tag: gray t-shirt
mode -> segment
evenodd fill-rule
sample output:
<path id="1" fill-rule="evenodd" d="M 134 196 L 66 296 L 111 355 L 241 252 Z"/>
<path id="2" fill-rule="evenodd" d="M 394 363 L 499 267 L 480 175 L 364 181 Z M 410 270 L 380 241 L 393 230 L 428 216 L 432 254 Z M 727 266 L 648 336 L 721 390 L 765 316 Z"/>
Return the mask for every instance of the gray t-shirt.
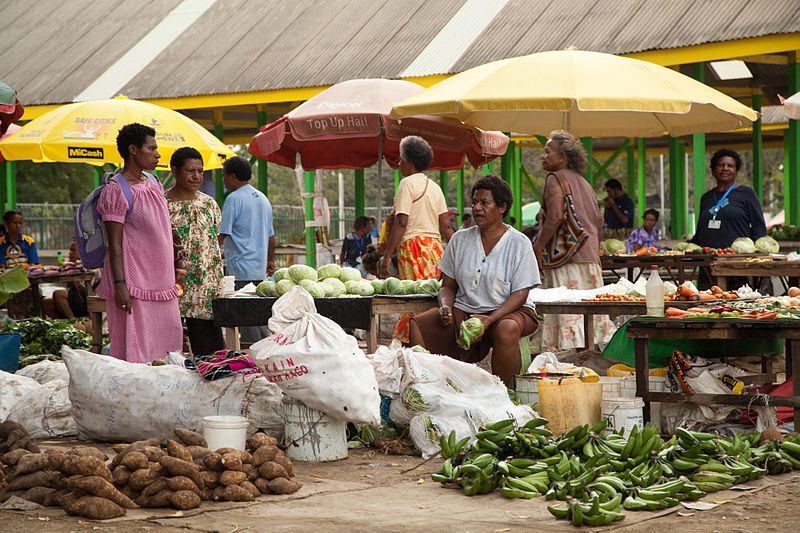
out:
<path id="1" fill-rule="evenodd" d="M 445 248 L 439 269 L 446 275 L 454 279 L 459 286 L 455 299 L 455 306 L 469 314 L 493 312 L 507 300 L 511 293 L 536 286 L 541 283 L 536 260 L 532 248 L 530 239 L 510 226 L 489 254 L 485 256 L 480 237 L 480 230 L 477 226 L 457 231 Z M 524 305 L 535 309 L 530 297 Z"/>

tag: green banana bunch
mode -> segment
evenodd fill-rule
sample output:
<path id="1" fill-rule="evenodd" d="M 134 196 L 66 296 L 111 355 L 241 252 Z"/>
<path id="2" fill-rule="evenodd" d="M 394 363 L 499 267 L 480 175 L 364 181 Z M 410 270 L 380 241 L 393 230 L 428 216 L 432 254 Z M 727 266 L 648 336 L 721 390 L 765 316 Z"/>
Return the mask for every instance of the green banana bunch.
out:
<path id="1" fill-rule="evenodd" d="M 548 506 L 548 510 L 555 518 L 571 520 L 574 525 L 579 526 L 586 525 L 594 527 L 606 525 L 613 521 L 623 519 L 625 515 L 621 511 L 619 501 L 615 500 L 611 500 L 601 503 L 597 497 L 588 502 L 582 502 L 575 500 L 569 502 L 567 509 L 562 509 Z"/>
<path id="2" fill-rule="evenodd" d="M 439 438 L 439 443 L 441 450 L 442 457 L 445 459 L 454 458 L 458 456 L 462 451 L 464 447 L 469 441 L 469 437 L 465 437 L 457 441 L 455 430 L 452 430 L 448 436 L 441 435 Z"/>

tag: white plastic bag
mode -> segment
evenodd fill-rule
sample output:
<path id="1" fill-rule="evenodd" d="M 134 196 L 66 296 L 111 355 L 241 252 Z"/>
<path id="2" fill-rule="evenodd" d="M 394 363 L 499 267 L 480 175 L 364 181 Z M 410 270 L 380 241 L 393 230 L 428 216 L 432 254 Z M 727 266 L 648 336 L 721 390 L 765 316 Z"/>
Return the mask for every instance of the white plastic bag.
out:
<path id="1" fill-rule="evenodd" d="M 66 366 L 63 361 L 56 361 L 44 360 L 25 367 L 17 371 L 15 375 L 29 377 L 41 384 L 54 380 L 61 380 L 67 383 L 69 382 L 69 373 Z"/>
<path id="2" fill-rule="evenodd" d="M 277 437 L 282 436 L 284 423 L 278 412 L 282 395 L 280 389 L 258 374 L 239 375 L 210 381 L 203 378 L 198 372 L 173 365 L 153 366 L 131 363 L 81 350 L 73 350 L 65 346 L 62 350 L 62 355 L 70 373 L 69 395 L 80 438 L 96 440 L 133 441 L 164 434 L 172 437 L 175 426 L 201 432 L 203 417 L 214 415 L 246 416 L 251 422 L 250 432 L 260 428 Z"/>
<path id="3" fill-rule="evenodd" d="M 576 366 L 572 364 L 560 362 L 556 356 L 551 352 L 543 352 L 535 357 L 529 366 L 526 373 L 531 374 L 537 374 L 542 372 L 570 374 L 580 378 L 587 376 L 598 376 L 597 372 L 588 367 Z"/>
<path id="4" fill-rule="evenodd" d="M 72 413 L 72 406 L 69 398 L 68 383 L 60 379 L 55 379 L 48 381 L 23 397 L 9 412 L 8 419 L 18 422 L 28 431 L 30 437 L 36 439 L 77 436 L 78 432 Z"/>
<path id="5" fill-rule="evenodd" d="M 37 390 L 42 386 L 32 378 L 0 371 L 0 422 L 6 420 L 10 412 L 17 403 L 28 394 Z"/>
<path id="6" fill-rule="evenodd" d="M 317 313 L 312 298 L 305 290 L 298 286 L 291 289 L 278 300 L 273 307 L 273 318 L 269 320 L 270 330 L 277 324 L 289 323 L 287 327 L 256 343 L 251 348 L 251 356 L 268 380 L 276 384 L 288 395 L 319 411 L 339 420 L 380 425 L 380 400 L 376 378 L 372 366 L 354 338 L 346 334 L 340 326 L 331 320 Z"/>

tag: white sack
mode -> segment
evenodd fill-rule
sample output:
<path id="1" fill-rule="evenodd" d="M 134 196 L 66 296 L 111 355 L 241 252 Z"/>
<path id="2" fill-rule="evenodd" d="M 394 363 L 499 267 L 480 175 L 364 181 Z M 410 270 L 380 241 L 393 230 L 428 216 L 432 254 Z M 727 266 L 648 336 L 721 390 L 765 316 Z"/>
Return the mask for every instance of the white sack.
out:
<path id="1" fill-rule="evenodd" d="M 25 367 L 17 371 L 16 375 L 20 375 L 32 378 L 42 385 L 53 380 L 61 380 L 67 383 L 69 382 L 69 373 L 65 364 L 63 361 L 58 361 L 44 360 Z"/>
<path id="2" fill-rule="evenodd" d="M 73 418 L 72 407 L 69 397 L 68 383 L 60 379 L 55 379 L 48 381 L 22 398 L 10 411 L 8 418 L 21 424 L 28 432 L 31 438 L 38 439 L 61 437 L 69 437 L 78 435 L 77 427 Z"/>
<path id="3" fill-rule="evenodd" d="M 392 398 L 397 397 L 400 392 L 403 369 L 401 366 L 403 359 L 402 355 L 404 350 L 411 350 L 408 348 L 403 348 L 399 341 L 393 340 L 390 346 L 379 346 L 375 353 L 366 355 L 374 370 L 380 393 Z"/>
<path id="4" fill-rule="evenodd" d="M 28 394 L 38 389 L 41 385 L 31 378 L 2 371 L 0 371 L 0 422 L 4 421 L 7 419 L 10 412 L 17 403 Z"/>
<path id="5" fill-rule="evenodd" d="M 251 346 L 251 356 L 268 380 L 276 384 L 288 395 L 319 411 L 339 420 L 380 426 L 380 400 L 375 372 L 354 337 L 347 335 L 339 325 L 316 312 L 312 298 L 308 292 L 298 286 L 292 288 L 275 303 L 269 325 L 280 323 L 288 326 Z"/>
<path id="6" fill-rule="evenodd" d="M 80 438 L 96 440 L 133 441 L 164 434 L 172 437 L 174 427 L 180 427 L 195 431 L 202 431 L 202 420 L 204 416 L 221 415 L 245 416 L 251 421 L 250 433 L 261 427 L 276 436 L 282 436 L 284 421 L 277 413 L 282 395 L 279 389 L 257 374 L 240 375 L 211 381 L 204 379 L 198 372 L 173 365 L 153 366 L 128 362 L 82 350 L 73 350 L 65 346 L 61 352 L 70 373 L 69 393 Z"/>

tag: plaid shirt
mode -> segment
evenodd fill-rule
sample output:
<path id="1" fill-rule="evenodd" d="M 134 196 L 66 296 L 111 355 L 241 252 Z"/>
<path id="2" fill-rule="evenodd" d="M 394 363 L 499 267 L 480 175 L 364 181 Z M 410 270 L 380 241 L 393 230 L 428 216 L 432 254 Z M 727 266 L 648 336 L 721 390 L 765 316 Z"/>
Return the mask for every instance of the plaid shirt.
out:
<path id="1" fill-rule="evenodd" d="M 648 234 L 644 227 L 639 227 L 632 232 L 629 237 L 627 243 L 627 252 L 630 253 L 634 251 L 634 244 L 638 244 L 642 247 L 656 247 L 659 239 L 659 232 L 658 228 L 653 228 L 652 233 Z"/>

